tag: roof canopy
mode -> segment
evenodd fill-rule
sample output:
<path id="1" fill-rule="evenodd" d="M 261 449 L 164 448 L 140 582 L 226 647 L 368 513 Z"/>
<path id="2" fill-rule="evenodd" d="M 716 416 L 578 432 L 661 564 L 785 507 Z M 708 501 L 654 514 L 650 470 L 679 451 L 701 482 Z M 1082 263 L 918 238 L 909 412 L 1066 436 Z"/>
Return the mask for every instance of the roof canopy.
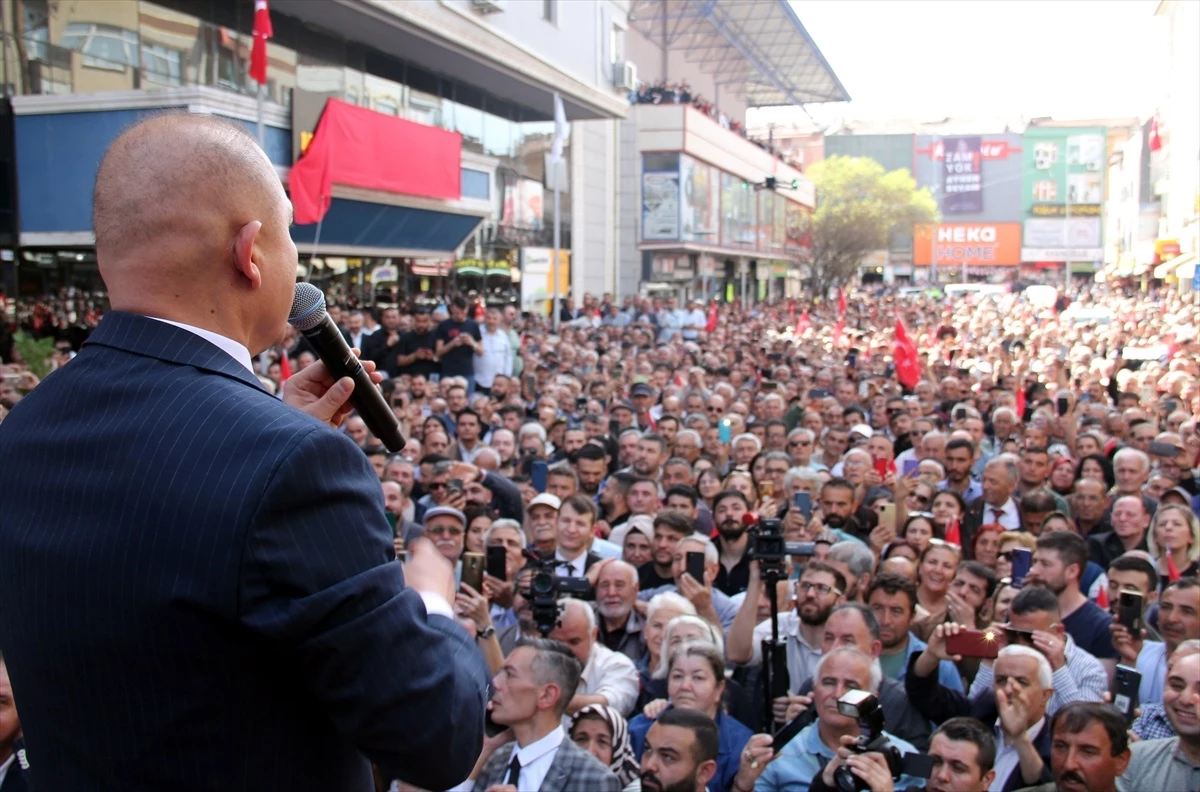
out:
<path id="1" fill-rule="evenodd" d="M 630 24 L 652 41 L 669 50 L 683 52 L 687 61 L 697 64 L 704 73 L 712 74 L 719 85 L 727 86 L 753 107 L 848 101 L 850 97 L 786 0 L 633 0 L 629 16 Z"/>

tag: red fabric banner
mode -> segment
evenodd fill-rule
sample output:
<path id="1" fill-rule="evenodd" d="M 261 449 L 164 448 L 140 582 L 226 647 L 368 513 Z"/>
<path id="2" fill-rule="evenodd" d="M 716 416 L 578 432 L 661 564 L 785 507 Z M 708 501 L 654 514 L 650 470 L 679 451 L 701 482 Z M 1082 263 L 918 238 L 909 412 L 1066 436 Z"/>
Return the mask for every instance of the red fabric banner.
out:
<path id="1" fill-rule="evenodd" d="M 897 380 L 911 391 L 920 380 L 920 365 L 915 344 L 907 334 L 906 328 L 901 320 L 897 319 L 895 333 L 893 355 Z"/>
<path id="2" fill-rule="evenodd" d="M 333 183 L 385 192 L 455 201 L 461 197 L 461 135 L 355 106 L 336 99 L 329 99 L 307 150 L 289 172 L 289 186 L 297 224 L 317 223 L 329 208 Z"/>
<path id="3" fill-rule="evenodd" d="M 804 334 L 810 327 L 810 320 L 809 313 L 806 309 L 800 315 L 796 323 L 795 328 L 794 335 L 798 337 Z"/>
<path id="4" fill-rule="evenodd" d="M 847 308 L 847 300 L 843 289 L 839 286 L 838 291 L 838 297 L 837 312 L 839 316 L 845 315 Z"/>

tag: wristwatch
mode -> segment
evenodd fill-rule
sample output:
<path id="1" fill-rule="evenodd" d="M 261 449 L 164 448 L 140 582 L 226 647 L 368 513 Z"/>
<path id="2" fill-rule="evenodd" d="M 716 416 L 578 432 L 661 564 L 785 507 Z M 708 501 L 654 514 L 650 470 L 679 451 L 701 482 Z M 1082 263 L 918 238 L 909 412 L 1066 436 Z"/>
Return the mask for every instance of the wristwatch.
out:
<path id="1" fill-rule="evenodd" d="M 477 640 L 486 640 L 493 637 L 496 633 L 496 629 L 494 625 L 490 625 L 483 630 L 478 632 L 476 636 Z"/>

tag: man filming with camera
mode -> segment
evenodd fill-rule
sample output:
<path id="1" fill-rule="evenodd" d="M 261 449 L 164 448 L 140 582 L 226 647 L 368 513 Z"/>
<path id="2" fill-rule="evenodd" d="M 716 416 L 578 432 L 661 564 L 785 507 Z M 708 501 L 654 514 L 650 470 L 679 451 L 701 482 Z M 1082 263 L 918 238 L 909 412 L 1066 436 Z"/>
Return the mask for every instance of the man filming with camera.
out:
<path id="1" fill-rule="evenodd" d="M 843 746 L 812 783 L 811 792 L 838 792 L 836 773 L 842 768 L 856 779 L 857 788 L 878 792 L 893 792 L 897 790 L 912 792 L 923 788 L 927 792 L 987 792 L 995 776 L 993 768 L 996 746 L 991 731 L 980 722 L 972 718 L 954 718 L 943 724 L 934 733 L 928 753 L 932 766 L 929 777 L 922 786 L 899 787 L 893 778 L 886 759 L 881 753 L 857 753 L 850 746 L 855 744 L 854 738 L 843 737 Z"/>
<path id="2" fill-rule="evenodd" d="M 916 754 L 916 749 L 908 743 L 893 737 L 883 730 L 883 713 L 876 696 L 882 675 L 878 665 L 870 656 L 854 648 L 839 647 L 822 656 L 814 674 L 813 705 L 817 713 L 817 720 L 800 731 L 766 767 L 754 787 L 755 792 L 807 792 L 823 773 L 822 763 L 835 759 L 840 748 L 850 745 L 866 749 L 857 754 L 855 765 L 868 761 L 873 769 L 867 773 L 876 785 L 868 785 L 848 767 L 841 775 L 851 774 L 850 780 L 835 779 L 839 768 L 828 768 L 827 788 L 854 790 L 891 790 L 894 777 L 900 787 L 919 784 L 919 779 L 904 774 L 900 766 L 903 754 Z"/>

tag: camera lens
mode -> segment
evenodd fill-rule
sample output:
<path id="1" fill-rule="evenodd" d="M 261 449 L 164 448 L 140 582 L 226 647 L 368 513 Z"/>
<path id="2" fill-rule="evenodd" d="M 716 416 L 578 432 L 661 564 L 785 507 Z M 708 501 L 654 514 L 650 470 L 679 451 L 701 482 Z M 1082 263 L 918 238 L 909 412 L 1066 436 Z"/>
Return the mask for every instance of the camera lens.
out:
<path id="1" fill-rule="evenodd" d="M 554 585 L 555 580 L 549 575 L 543 574 L 539 574 L 534 577 L 531 587 L 535 595 L 545 595 L 553 593 Z"/>

